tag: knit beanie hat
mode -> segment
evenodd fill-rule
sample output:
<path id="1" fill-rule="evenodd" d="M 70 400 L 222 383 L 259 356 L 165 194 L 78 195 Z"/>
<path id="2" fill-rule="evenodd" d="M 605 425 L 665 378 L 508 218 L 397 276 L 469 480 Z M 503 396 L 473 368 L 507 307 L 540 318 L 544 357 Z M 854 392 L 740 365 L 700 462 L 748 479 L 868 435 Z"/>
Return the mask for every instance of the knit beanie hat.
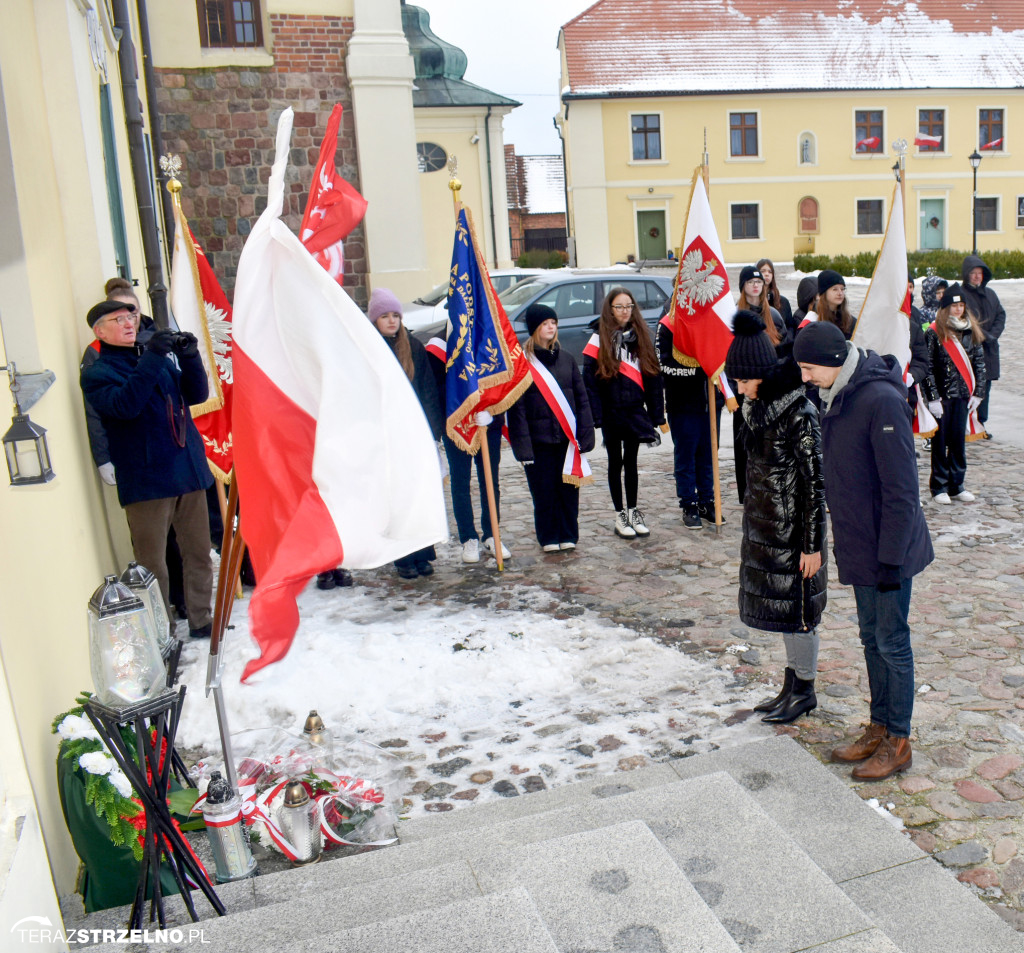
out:
<path id="1" fill-rule="evenodd" d="M 844 364 L 848 351 L 846 338 L 838 326 L 829 322 L 819 321 L 808 325 L 797 334 L 793 349 L 793 358 L 796 362 L 828 367 L 839 367 Z"/>
<path id="2" fill-rule="evenodd" d="M 384 314 L 391 312 L 396 312 L 401 316 L 403 312 L 402 306 L 397 297 L 390 290 L 383 288 L 377 288 L 372 293 L 369 304 L 367 315 L 370 321 L 375 324 L 378 318 Z"/>
<path id="3" fill-rule="evenodd" d="M 756 266 L 749 265 L 742 268 L 739 277 L 739 288 L 741 291 L 746 282 L 754 278 L 764 280 Z"/>
<path id="4" fill-rule="evenodd" d="M 778 359 L 773 345 L 765 330 L 765 325 L 760 315 L 748 310 L 738 310 L 734 316 L 733 321 L 734 339 L 728 350 L 725 362 L 725 370 L 728 377 L 734 380 L 764 379 L 775 369 Z"/>
<path id="5" fill-rule="evenodd" d="M 837 272 L 830 269 L 825 269 L 820 272 L 818 276 L 818 293 L 823 294 L 830 288 L 836 285 L 841 285 L 845 287 L 845 279 Z"/>
<path id="6" fill-rule="evenodd" d="M 797 298 L 798 308 L 806 313 L 811 309 L 814 299 L 818 293 L 817 277 L 807 276 L 800 280 L 797 291 Z"/>
<path id="7" fill-rule="evenodd" d="M 88 311 L 86 320 L 90 328 L 94 326 L 100 318 L 117 311 L 123 310 L 127 307 L 124 302 L 111 300 L 106 300 L 95 305 Z"/>
<path id="8" fill-rule="evenodd" d="M 545 305 L 534 303 L 529 306 L 525 312 L 525 319 L 527 330 L 531 337 L 545 320 L 553 319 L 557 322 L 558 318 L 556 312 L 550 307 Z"/>
<path id="9" fill-rule="evenodd" d="M 945 309 L 950 307 L 953 303 L 965 301 L 962 289 L 959 283 L 955 282 L 947 288 L 938 302 L 939 309 Z"/>

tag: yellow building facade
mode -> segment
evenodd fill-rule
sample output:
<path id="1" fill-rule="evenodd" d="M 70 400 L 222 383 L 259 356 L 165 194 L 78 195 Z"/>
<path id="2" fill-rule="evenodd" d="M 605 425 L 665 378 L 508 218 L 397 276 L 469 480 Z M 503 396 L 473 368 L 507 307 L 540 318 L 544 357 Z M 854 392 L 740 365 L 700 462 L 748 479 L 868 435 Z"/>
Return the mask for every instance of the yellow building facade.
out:
<path id="1" fill-rule="evenodd" d="M 681 241 L 693 169 L 700 164 L 706 141 L 710 172 L 710 200 L 724 254 L 731 263 L 767 258 L 790 260 L 796 251 L 851 255 L 879 249 L 892 197 L 897 139 L 906 143 L 906 212 L 908 249 L 972 249 L 974 172 L 968 157 L 977 150 L 977 250 L 1024 248 L 1024 143 L 1015 132 L 1024 118 L 1023 83 L 983 86 L 994 70 L 982 68 L 961 87 L 942 88 L 925 69 L 901 81 L 904 88 L 867 88 L 886 71 L 876 64 L 864 72 L 864 89 L 813 89 L 816 78 L 808 71 L 808 89 L 757 89 L 790 82 L 773 74 L 797 54 L 774 32 L 760 39 L 757 20 L 748 23 L 747 58 L 733 51 L 717 73 L 703 64 L 715 56 L 715 35 L 677 19 L 664 23 L 633 23 L 617 44 L 625 54 L 619 71 L 608 65 L 605 49 L 616 18 L 633 16 L 623 0 L 604 0 L 564 27 L 560 35 L 562 104 L 557 120 L 565 148 L 570 229 L 579 266 L 599 266 L 618 261 L 661 257 Z M 1009 44 L 1010 69 L 1024 74 L 1024 22 Z M 663 75 L 645 81 L 641 62 L 656 62 Z M 691 59 L 685 43 L 703 43 L 704 60 Z M 634 53 L 637 42 L 653 48 L 646 59 Z M 884 42 L 861 24 L 871 42 Z M 925 28 L 912 42 L 927 43 Z M 837 21 L 836 33 L 854 29 Z M 778 30 L 777 17 L 764 30 Z"/>

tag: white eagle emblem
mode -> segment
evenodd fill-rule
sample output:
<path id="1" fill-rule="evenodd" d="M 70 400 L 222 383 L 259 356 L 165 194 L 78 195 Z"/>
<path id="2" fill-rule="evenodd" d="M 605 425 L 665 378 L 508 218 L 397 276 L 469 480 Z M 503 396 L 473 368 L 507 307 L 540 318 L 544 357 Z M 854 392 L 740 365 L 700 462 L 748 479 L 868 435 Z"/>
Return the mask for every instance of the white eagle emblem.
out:
<path id="1" fill-rule="evenodd" d="M 720 276 L 713 273 L 719 264 L 713 257 L 704 263 L 701 250 L 696 248 L 686 253 L 681 263 L 677 293 L 677 300 L 680 307 L 685 309 L 690 316 L 695 313 L 694 303 L 702 306 L 714 303 L 722 293 L 726 281 Z"/>
<path id="2" fill-rule="evenodd" d="M 231 324 L 227 319 L 226 312 L 205 301 L 206 321 L 210 337 L 214 359 L 216 363 L 219 377 L 226 384 L 233 384 L 233 379 L 231 356 L 232 339 L 231 332 Z"/>

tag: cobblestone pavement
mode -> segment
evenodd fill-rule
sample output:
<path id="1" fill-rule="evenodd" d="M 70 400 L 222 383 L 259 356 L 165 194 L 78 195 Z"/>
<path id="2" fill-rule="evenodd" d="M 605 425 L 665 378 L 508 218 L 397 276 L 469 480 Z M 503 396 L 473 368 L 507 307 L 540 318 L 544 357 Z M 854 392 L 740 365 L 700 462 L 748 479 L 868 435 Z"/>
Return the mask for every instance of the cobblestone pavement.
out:
<path id="1" fill-rule="evenodd" d="M 1010 317 L 1002 342 L 1003 379 L 994 386 L 990 424 L 994 439 L 969 444 L 967 486 L 978 496 L 974 504 L 932 505 L 927 492 L 928 460 L 922 450 L 920 467 L 922 489 L 937 560 L 915 580 L 911 615 L 918 690 L 913 729 L 914 766 L 902 775 L 878 784 L 851 784 L 863 798 L 875 798 L 902 821 L 911 839 L 977 889 L 1006 919 L 1024 932 L 1024 540 L 1024 487 L 1020 472 L 1024 439 L 1024 341 L 1019 316 L 1024 314 L 1024 281 L 995 285 Z M 541 554 L 532 532 L 532 509 L 521 469 L 506 448 L 501 463 L 503 534 L 514 554 L 501 575 L 491 563 L 464 567 L 454 543 L 443 549 L 430 589 L 438 596 L 508 609 L 513 587 L 526 586 L 548 591 L 554 615 L 581 606 L 689 654 L 700 656 L 752 683 L 778 684 L 785 662 L 781 637 L 746 629 L 737 619 L 736 598 L 741 512 L 736 497 L 728 418 L 720 454 L 725 524 L 720 530 L 688 531 L 681 523 L 674 492 L 670 438 L 655 450 L 641 452 L 640 505 L 653 532 L 648 539 L 626 542 L 613 536 L 602 448 L 591 454 L 597 483 L 582 492 L 580 546 L 574 553 Z M 829 751 L 868 720 L 866 674 L 858 638 L 852 590 L 832 579 L 821 635 L 819 708 L 795 725 L 782 727 L 839 776 L 849 779 L 849 768 L 828 763 Z M 865 286 L 850 285 L 851 302 L 857 308 Z M 794 301 L 796 279 L 786 279 L 782 288 Z M 406 591 L 425 583 L 400 584 Z M 744 709 L 732 718 L 751 718 Z"/>

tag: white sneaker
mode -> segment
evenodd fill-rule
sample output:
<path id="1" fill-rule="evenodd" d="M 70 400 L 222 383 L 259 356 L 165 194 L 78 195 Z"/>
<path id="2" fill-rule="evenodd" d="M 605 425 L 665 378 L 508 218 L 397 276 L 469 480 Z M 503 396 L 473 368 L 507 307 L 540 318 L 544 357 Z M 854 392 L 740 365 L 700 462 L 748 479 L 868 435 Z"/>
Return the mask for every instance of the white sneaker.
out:
<path id="1" fill-rule="evenodd" d="M 615 533 L 622 538 L 631 539 L 635 538 L 637 534 L 634 528 L 631 524 L 628 511 L 624 509 L 616 514 L 614 529 Z"/>
<path id="2" fill-rule="evenodd" d="M 973 502 L 976 498 L 974 494 L 966 490 L 962 490 L 957 494 L 953 495 L 951 499 L 961 502 Z"/>
<path id="3" fill-rule="evenodd" d="M 576 543 L 572 542 L 564 542 L 559 545 L 559 549 L 564 551 L 573 550 L 576 548 Z"/>
<path id="4" fill-rule="evenodd" d="M 947 492 L 941 492 L 933 496 L 933 502 L 943 505 L 951 505 L 951 499 Z"/>
<path id="5" fill-rule="evenodd" d="M 649 528 L 646 526 L 642 512 L 638 508 L 629 509 L 629 517 L 630 523 L 637 536 L 648 536 L 650 532 Z"/>
<path id="6" fill-rule="evenodd" d="M 559 544 L 554 543 L 552 544 L 547 544 L 542 546 L 543 552 L 547 553 L 551 553 L 558 552 L 561 548 Z"/>
<path id="7" fill-rule="evenodd" d="M 463 545 L 462 559 L 464 563 L 478 563 L 480 560 L 479 545 L 479 540 L 475 538 L 466 541 Z"/>
<path id="8" fill-rule="evenodd" d="M 484 545 L 488 553 L 495 555 L 494 538 L 489 536 L 484 542 Z M 503 560 L 510 558 L 511 554 L 508 548 L 502 542 L 501 547 Z"/>

